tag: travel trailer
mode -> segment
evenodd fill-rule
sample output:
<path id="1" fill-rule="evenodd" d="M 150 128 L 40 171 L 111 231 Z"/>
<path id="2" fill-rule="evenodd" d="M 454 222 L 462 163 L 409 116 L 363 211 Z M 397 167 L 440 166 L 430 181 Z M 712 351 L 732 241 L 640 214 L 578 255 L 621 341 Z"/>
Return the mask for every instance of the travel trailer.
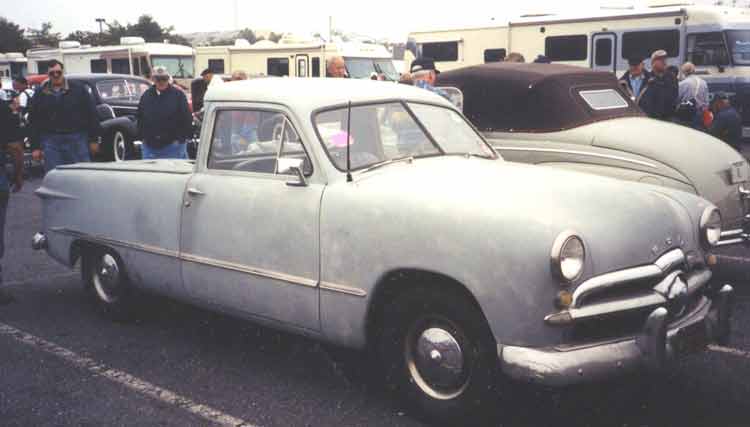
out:
<path id="1" fill-rule="evenodd" d="M 49 62 L 54 59 L 63 62 L 68 73 L 86 74 L 90 73 L 103 74 L 125 74 L 148 77 L 152 68 L 158 66 L 165 66 L 178 84 L 189 88 L 191 80 L 195 77 L 194 52 L 192 47 L 165 43 L 146 43 L 142 37 L 122 37 L 119 45 L 94 47 L 81 44 L 75 41 L 61 41 L 58 48 L 50 49 L 33 49 L 27 52 L 30 74 L 46 74 Z"/>
<path id="2" fill-rule="evenodd" d="M 372 73 L 383 74 L 389 80 L 398 80 L 399 74 L 393 64 L 392 55 L 383 45 L 357 42 L 335 43 L 296 40 L 292 38 L 286 38 L 277 43 L 265 40 L 252 44 L 243 39 L 239 39 L 232 46 L 209 46 L 196 48 L 196 69 L 210 69 L 217 74 L 230 74 L 234 71 L 241 70 L 253 75 L 300 77 L 324 77 L 326 73 L 326 60 L 339 55 L 344 58 L 349 75 L 354 78 L 370 78 Z"/>
<path id="3" fill-rule="evenodd" d="M 646 64 L 650 66 L 648 58 L 653 51 L 663 49 L 667 51 L 669 64 L 677 66 L 687 61 L 694 62 L 699 73 L 709 84 L 712 91 L 725 91 L 736 95 L 735 102 L 742 109 L 745 137 L 750 137 L 750 10 L 715 6 L 676 5 L 626 9 L 603 9 L 590 14 L 574 16 L 542 15 L 528 15 L 503 25 L 416 32 L 410 34 L 408 45 L 414 55 L 434 58 L 441 72 L 473 65 L 502 61 L 509 52 L 520 52 L 529 63 L 539 55 L 545 55 L 551 62 L 588 67 L 596 70 L 616 72 L 619 77 L 628 67 L 628 58 L 635 56 L 646 58 Z"/>
<path id="4" fill-rule="evenodd" d="M 6 53 L 4 54 L 0 53 L 0 78 L 10 78 L 24 76 L 27 74 L 27 60 L 22 53 Z"/>

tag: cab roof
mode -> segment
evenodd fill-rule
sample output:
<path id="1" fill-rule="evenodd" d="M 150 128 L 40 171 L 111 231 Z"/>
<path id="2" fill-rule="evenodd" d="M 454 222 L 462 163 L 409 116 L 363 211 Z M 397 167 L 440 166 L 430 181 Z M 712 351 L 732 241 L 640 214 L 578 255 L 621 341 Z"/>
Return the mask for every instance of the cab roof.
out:
<path id="1" fill-rule="evenodd" d="M 614 74 L 607 72 L 598 72 L 578 67 L 555 64 L 536 64 L 495 63 L 468 67 L 443 73 L 438 76 L 438 86 L 459 88 L 464 94 L 464 113 L 481 131 L 544 132 L 553 132 L 573 128 L 589 123 L 627 116 L 642 116 L 641 111 L 623 91 Z M 621 95 L 626 104 L 620 108 L 594 110 L 580 95 L 580 91 L 613 89 Z"/>
<path id="2" fill-rule="evenodd" d="M 429 103 L 447 106 L 453 106 L 450 102 L 431 92 L 411 86 L 393 83 L 367 80 L 327 78 L 278 78 L 271 77 L 243 81 L 211 84 L 205 97 L 205 101 L 250 102 L 282 104 L 294 109 L 299 109 L 311 112 L 323 108 L 339 105 L 344 105 L 351 101 L 353 104 L 395 100 L 403 100 Z"/>

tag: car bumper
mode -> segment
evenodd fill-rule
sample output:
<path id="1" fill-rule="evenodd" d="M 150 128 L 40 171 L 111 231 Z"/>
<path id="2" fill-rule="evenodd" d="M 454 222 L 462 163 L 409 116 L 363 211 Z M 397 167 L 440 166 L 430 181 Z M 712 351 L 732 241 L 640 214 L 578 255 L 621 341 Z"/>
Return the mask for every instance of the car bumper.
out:
<path id="1" fill-rule="evenodd" d="M 578 346 L 545 348 L 531 348 L 498 345 L 498 354 L 503 374 L 514 380 L 552 387 L 560 387 L 605 379 L 640 369 L 656 371 L 663 369 L 680 356 L 704 350 L 710 342 L 725 342 L 729 335 L 733 290 L 731 286 L 726 285 L 711 298 L 705 297 L 689 314 L 672 324 L 668 324 L 668 311 L 662 307 L 655 309 L 644 324 L 639 335 L 624 339 Z"/>

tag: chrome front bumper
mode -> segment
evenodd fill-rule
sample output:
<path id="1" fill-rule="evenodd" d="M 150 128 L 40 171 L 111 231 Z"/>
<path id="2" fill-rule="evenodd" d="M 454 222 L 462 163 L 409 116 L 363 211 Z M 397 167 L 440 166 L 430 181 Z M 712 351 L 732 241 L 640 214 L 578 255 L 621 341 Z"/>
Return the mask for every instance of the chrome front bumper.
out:
<path id="1" fill-rule="evenodd" d="M 691 312 L 672 324 L 668 324 L 668 310 L 663 307 L 656 308 L 649 316 L 638 335 L 627 338 L 578 346 L 562 346 L 547 348 L 530 348 L 498 345 L 497 349 L 502 371 L 510 379 L 553 387 L 559 387 L 609 378 L 639 369 L 662 370 L 673 360 L 682 355 L 702 350 L 711 342 L 725 343 L 729 336 L 732 307 L 733 287 L 726 285 L 710 298 L 704 297 Z"/>
<path id="2" fill-rule="evenodd" d="M 744 215 L 742 223 L 742 228 L 722 232 L 719 246 L 726 246 L 744 243 L 750 243 L 750 188 L 746 188 L 744 185 L 739 187 L 740 203 L 741 203 Z"/>
<path id="3" fill-rule="evenodd" d="M 32 249 L 36 251 L 45 250 L 48 248 L 48 240 L 45 234 L 41 232 L 34 234 L 32 241 Z"/>

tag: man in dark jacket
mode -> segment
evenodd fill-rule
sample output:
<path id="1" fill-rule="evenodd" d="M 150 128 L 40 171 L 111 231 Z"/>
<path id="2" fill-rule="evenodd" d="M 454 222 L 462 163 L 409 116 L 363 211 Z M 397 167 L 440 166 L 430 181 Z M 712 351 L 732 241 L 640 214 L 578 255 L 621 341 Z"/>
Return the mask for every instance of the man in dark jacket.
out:
<path id="1" fill-rule="evenodd" d="M 196 113 L 202 110 L 204 103 L 205 94 L 213 77 L 213 72 L 209 69 L 205 69 L 201 74 L 201 78 L 194 80 L 191 84 L 191 91 L 193 110 Z"/>
<path id="2" fill-rule="evenodd" d="M 712 106 L 714 114 L 714 120 L 710 130 L 711 134 L 730 145 L 738 151 L 742 151 L 742 121 L 740 116 L 736 109 L 731 105 L 729 97 L 726 93 L 716 93 Z"/>
<path id="3" fill-rule="evenodd" d="M 645 91 L 642 93 L 639 105 L 641 108 L 649 117 L 661 120 L 671 120 L 675 113 L 679 93 L 677 80 L 667 70 L 667 64 L 666 60 L 668 56 L 667 52 L 663 50 L 658 50 L 652 54 L 651 59 L 652 68 L 651 75 L 647 83 Z"/>
<path id="4" fill-rule="evenodd" d="M 0 164 L 0 259 L 4 254 L 4 231 L 7 208 L 10 196 L 11 188 L 5 169 L 5 156 L 8 152 L 13 155 L 15 169 L 14 173 L 12 191 L 17 193 L 23 186 L 23 171 L 24 163 L 22 142 L 27 135 L 23 124 L 19 99 L 17 97 L 8 102 L 0 101 L 0 138 L 0 159 L 4 160 Z M 14 297 L 3 289 L 2 270 L 0 265 L 0 305 L 11 303 Z"/>
<path id="5" fill-rule="evenodd" d="M 43 149 L 45 164 L 45 170 L 50 171 L 61 165 L 90 161 L 89 138 L 97 137 L 100 133 L 100 125 L 93 99 L 87 90 L 80 84 L 68 81 L 63 74 L 63 64 L 53 59 L 49 67 L 49 80 L 37 90 L 31 102 L 29 113 L 29 123 L 31 130 L 33 156 L 36 161 L 40 160 Z"/>
<path id="6" fill-rule="evenodd" d="M 190 113 L 186 96 L 183 92 L 174 88 L 170 83 L 170 76 L 165 67 L 155 67 L 152 74 L 154 85 L 145 92 L 141 98 L 138 108 L 137 115 L 138 133 L 143 142 L 142 149 L 144 159 L 174 158 L 187 159 L 186 140 L 192 136 L 192 117 Z"/>
<path id="7" fill-rule="evenodd" d="M 642 57 L 634 57 L 628 58 L 629 69 L 619 80 L 620 84 L 631 97 L 632 100 L 637 104 L 640 102 L 642 93 L 645 91 L 647 84 L 651 76 L 649 72 L 645 68 Z"/>

